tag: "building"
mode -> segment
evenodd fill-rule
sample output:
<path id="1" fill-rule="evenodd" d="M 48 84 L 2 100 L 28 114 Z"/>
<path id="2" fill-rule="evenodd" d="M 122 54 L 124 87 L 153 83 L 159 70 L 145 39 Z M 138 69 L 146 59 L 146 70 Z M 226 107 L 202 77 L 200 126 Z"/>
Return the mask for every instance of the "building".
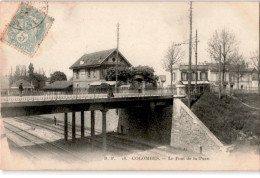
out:
<path id="1" fill-rule="evenodd" d="M 226 65 L 226 70 L 224 78 L 225 84 L 224 82 L 224 86 L 228 89 L 232 89 L 253 90 L 257 90 L 258 83 L 257 78 L 257 70 L 253 68 L 246 68 L 240 72 L 236 71 L 238 70 L 234 67 L 235 66 L 229 65 L 227 67 Z M 197 90 L 201 91 L 207 89 L 214 89 L 218 87 L 219 85 L 219 69 L 218 64 L 214 63 L 206 63 L 208 64 L 197 65 Z M 179 66 L 174 68 L 173 79 L 173 83 L 176 84 L 180 81 L 185 85 L 188 85 L 189 67 L 188 65 L 181 65 Z M 192 72 L 191 85 L 192 90 L 196 89 L 195 88 L 195 65 L 192 65 L 191 68 Z M 223 75 L 221 71 L 221 80 Z M 240 77 L 238 77 L 239 75 L 238 74 L 240 73 Z"/>
<path id="2" fill-rule="evenodd" d="M 31 93 L 33 91 L 34 91 L 35 88 L 33 84 L 32 84 L 26 80 L 22 79 L 18 80 L 11 84 L 10 88 L 10 92 L 8 92 L 12 95 L 18 95 L 19 93 L 19 85 L 22 84 L 23 88 L 23 92 L 24 94 Z"/>
<path id="3" fill-rule="evenodd" d="M 101 81 L 105 81 L 105 78 L 106 70 L 111 67 L 115 67 L 116 65 L 116 49 L 111 49 L 109 50 L 102 51 L 86 54 L 85 54 L 80 58 L 69 68 L 73 70 L 73 88 L 76 89 L 82 90 L 89 88 L 90 84 L 94 82 Z M 124 66 L 126 67 L 130 67 L 132 66 L 128 60 L 122 55 L 120 51 L 118 53 L 118 66 L 120 67 Z"/>
<path id="4" fill-rule="evenodd" d="M 197 65 L 197 87 L 198 91 L 202 91 L 205 89 L 209 89 L 210 85 L 209 79 L 210 75 L 209 65 Z M 175 84 L 176 85 L 180 80 L 184 85 L 188 85 L 189 70 L 189 66 L 187 65 L 181 65 L 173 69 L 173 84 Z M 195 88 L 196 78 L 195 71 L 195 65 L 192 65 L 191 67 L 192 71 L 191 84 L 191 89 L 194 90 Z"/>
<path id="5" fill-rule="evenodd" d="M 226 71 L 224 77 L 224 87 L 231 89 L 251 90 L 256 90 L 258 89 L 257 70 L 254 68 L 246 68 L 241 71 L 238 71 L 236 67 L 232 65 L 227 65 L 226 67 Z M 212 87 L 217 86 L 218 86 L 219 80 L 219 68 L 217 64 L 211 64 L 209 70 L 210 76 L 209 80 L 211 84 Z M 222 80 L 223 73 L 221 73 L 221 78 Z"/>
<path id="6" fill-rule="evenodd" d="M 73 82 L 71 81 L 56 81 L 52 83 L 42 88 L 44 89 L 41 89 L 48 93 L 53 93 L 53 92 L 57 93 L 70 94 L 73 92 Z"/>
<path id="7" fill-rule="evenodd" d="M 159 74 L 158 79 L 157 83 L 158 81 L 158 86 L 159 88 L 163 88 L 164 86 L 163 85 L 166 81 L 166 75 L 160 75 Z"/>

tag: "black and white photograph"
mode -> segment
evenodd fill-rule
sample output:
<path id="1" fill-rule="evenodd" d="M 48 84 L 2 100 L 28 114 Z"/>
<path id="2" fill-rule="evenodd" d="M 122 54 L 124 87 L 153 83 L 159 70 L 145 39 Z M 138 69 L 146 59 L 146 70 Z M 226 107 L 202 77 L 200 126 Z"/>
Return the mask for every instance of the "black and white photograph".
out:
<path id="1" fill-rule="evenodd" d="M 260 63 L 259 59 L 260 41 L 260 5 L 259 1 L 245 2 L 208 2 L 188 1 L 176 2 L 166 1 L 150 2 L 146 1 L 86 2 L 68 1 L 64 2 L 36 1 L 1 1 L 0 6 L 0 88 L 1 92 L 0 103 L 1 112 L 0 123 L 1 140 L 0 145 L 0 170 L 104 170 L 155 171 L 159 170 L 182 171 L 260 171 Z"/>

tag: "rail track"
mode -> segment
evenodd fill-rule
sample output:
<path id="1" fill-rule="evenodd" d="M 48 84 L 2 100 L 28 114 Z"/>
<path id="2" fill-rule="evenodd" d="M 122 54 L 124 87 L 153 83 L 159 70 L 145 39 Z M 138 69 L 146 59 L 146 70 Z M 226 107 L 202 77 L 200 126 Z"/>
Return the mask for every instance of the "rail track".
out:
<path id="1" fill-rule="evenodd" d="M 70 151 L 58 145 L 48 141 L 33 134 L 16 126 L 5 121 L 3 121 L 5 125 L 5 129 L 8 131 L 8 135 L 12 133 L 16 135 L 23 140 L 27 140 L 27 141 L 32 143 L 34 145 L 29 147 L 31 148 L 24 147 L 18 146 L 22 149 L 26 150 L 27 153 L 38 159 L 39 159 L 39 157 L 35 155 L 42 155 L 43 153 L 47 153 L 45 156 L 47 155 L 51 157 L 55 157 L 64 161 L 70 164 L 72 160 L 81 161 L 86 162 L 80 157 L 79 157 Z"/>
<path id="2" fill-rule="evenodd" d="M 27 158 L 32 161 L 39 160 L 40 160 L 40 158 L 30 151 L 30 150 L 23 147 L 17 144 L 16 142 L 9 138 L 7 138 L 9 145 L 9 146 L 13 146 L 11 147 L 15 148 L 15 152 L 21 153 L 27 157 L 25 158 Z"/>
<path id="3" fill-rule="evenodd" d="M 143 154 L 147 154 L 151 155 L 152 154 L 158 156 L 167 156 L 176 154 L 177 153 L 171 150 L 166 150 L 162 148 L 157 148 L 153 145 L 148 144 L 138 141 L 134 139 L 127 138 L 124 136 L 112 134 L 108 134 L 107 137 L 107 151 L 112 152 L 110 153 L 115 153 L 118 155 L 124 155 L 134 153 L 138 156 L 146 156 Z M 27 119 L 19 118 L 15 118 L 15 120 L 23 122 L 33 127 L 36 127 L 45 129 L 53 133 L 57 134 L 61 136 L 62 140 L 64 136 L 63 127 L 64 125 L 60 121 L 58 125 L 54 126 L 54 121 L 51 121 L 50 118 L 42 116 L 37 116 L 37 120 L 31 117 L 25 118 Z M 102 148 L 102 139 L 101 132 L 99 131 L 95 131 L 95 136 L 93 142 L 93 146 L 98 148 Z M 76 126 L 76 137 L 81 137 L 81 135 L 77 132 L 80 132 L 80 126 Z M 90 136 L 90 130 L 85 128 L 85 134 L 86 136 Z M 71 132 L 72 131 L 68 130 L 68 138 L 71 138 Z M 71 124 L 69 123 L 68 127 L 71 127 Z M 84 140 L 88 139 L 90 138 L 85 137 Z M 73 150 L 69 150 L 70 153 Z M 138 152 L 143 152 L 139 154 Z"/>
<path id="4" fill-rule="evenodd" d="M 108 134 L 107 138 L 108 142 L 107 144 L 108 148 L 108 151 L 115 153 L 116 153 L 119 151 L 129 152 L 142 151 L 146 149 L 142 148 L 141 148 L 137 145 L 132 145 L 125 143 L 127 142 L 121 143 L 116 138 L 110 137 Z M 46 122 L 45 124 L 44 121 L 37 121 L 29 119 L 22 119 L 20 118 L 16 120 L 19 120 L 31 126 L 42 128 L 48 130 L 53 133 L 59 134 L 63 140 L 64 133 L 63 132 L 63 128 L 61 125 L 55 126 L 57 127 L 50 125 L 46 126 Z M 95 147 L 102 148 L 102 137 L 103 136 L 97 135 L 102 133 L 97 131 L 95 132 L 94 145 Z M 76 136 L 80 137 L 82 136 L 78 133 L 77 132 L 80 130 L 78 126 L 77 128 Z M 89 130 L 85 130 L 85 134 L 86 132 L 89 136 L 90 135 L 90 131 Z M 69 132 L 69 138 L 71 138 L 71 131 L 67 131 Z M 69 126 L 71 126 L 70 123 Z"/>

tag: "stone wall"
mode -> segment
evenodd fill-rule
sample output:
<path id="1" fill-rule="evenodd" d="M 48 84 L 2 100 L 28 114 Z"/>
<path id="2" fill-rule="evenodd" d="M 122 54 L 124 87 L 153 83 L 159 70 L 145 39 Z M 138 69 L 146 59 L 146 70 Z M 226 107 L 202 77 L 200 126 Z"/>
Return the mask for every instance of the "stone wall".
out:
<path id="1" fill-rule="evenodd" d="M 119 109 L 119 113 L 118 132 L 121 133 L 138 138 L 138 137 L 144 139 L 152 141 L 159 143 L 170 144 L 171 129 L 172 117 L 172 105 L 168 106 L 155 106 L 151 103 L 150 106 L 140 107 L 135 107 L 129 108 Z"/>
<path id="2" fill-rule="evenodd" d="M 171 141 L 170 145 L 173 147 L 182 149 L 198 153 L 209 154 L 211 154 L 221 152 L 225 152 L 225 147 L 215 136 L 196 116 L 180 99 L 174 99 L 173 108 L 173 118 L 171 136 Z"/>

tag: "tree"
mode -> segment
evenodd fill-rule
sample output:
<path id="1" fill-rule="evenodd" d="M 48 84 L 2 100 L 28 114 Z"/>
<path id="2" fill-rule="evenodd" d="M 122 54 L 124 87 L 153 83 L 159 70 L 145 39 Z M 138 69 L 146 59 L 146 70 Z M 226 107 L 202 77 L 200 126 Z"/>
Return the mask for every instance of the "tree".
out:
<path id="1" fill-rule="evenodd" d="M 126 67 L 118 67 L 118 81 L 121 81 L 126 82 L 130 80 L 131 80 L 131 76 L 132 76 L 130 68 Z M 107 69 L 105 74 L 104 75 L 106 80 L 109 81 L 115 81 L 116 79 L 116 69 L 115 67 L 111 67 Z"/>
<path id="2" fill-rule="evenodd" d="M 259 54 L 259 50 L 255 50 L 257 51 L 253 52 L 252 57 L 250 58 L 254 66 L 254 69 L 255 67 L 258 73 L 258 87 L 259 99 L 259 103 L 260 101 L 260 63 L 259 59 L 260 61 L 259 57 L 260 58 Z"/>
<path id="3" fill-rule="evenodd" d="M 209 53 L 211 58 L 218 62 L 221 60 L 222 78 L 222 84 L 224 88 L 225 82 L 225 78 L 226 66 L 231 63 L 232 59 L 233 61 L 235 56 L 236 56 L 238 48 L 237 46 L 237 42 L 234 34 L 225 29 L 224 29 L 220 31 L 215 31 L 213 35 L 210 39 L 208 43 L 208 53 Z M 221 57 L 221 58 L 219 57 L 220 55 Z M 220 53 L 221 50 L 221 55 Z"/>
<path id="4" fill-rule="evenodd" d="M 33 75 L 34 71 L 34 67 L 32 63 L 30 63 L 28 69 L 29 67 L 28 71 L 29 77 Z"/>
<path id="5" fill-rule="evenodd" d="M 257 71 L 259 71 L 259 66 L 260 68 L 259 63 L 259 53 L 257 49 L 256 51 L 252 53 L 251 58 L 250 58 L 253 64 L 254 68 L 256 68 Z"/>
<path id="6" fill-rule="evenodd" d="M 18 66 L 17 64 L 16 69 L 14 74 L 15 78 L 19 78 L 21 75 L 21 69 L 19 64 Z"/>
<path id="7" fill-rule="evenodd" d="M 245 72 L 245 70 L 247 67 L 247 65 L 245 61 L 243 56 L 241 55 L 239 55 L 237 54 L 232 61 L 232 66 L 231 64 L 232 71 L 236 74 L 238 87 L 239 90 L 239 83 L 240 79 L 244 76 Z"/>
<path id="8" fill-rule="evenodd" d="M 154 73 L 155 72 L 153 68 L 148 66 L 142 66 L 138 65 L 140 66 L 130 68 L 128 67 L 118 67 L 118 81 L 127 82 L 127 81 L 132 82 L 134 78 L 134 76 L 138 75 L 142 75 L 142 78 L 143 76 L 145 82 L 151 83 L 155 86 L 158 79 L 158 75 L 157 77 Z M 116 70 L 115 67 L 109 67 L 104 74 L 106 80 L 109 81 L 115 81 Z"/>
<path id="9" fill-rule="evenodd" d="M 45 80 L 46 82 L 47 78 L 43 72 L 42 74 L 34 72 L 34 68 L 32 62 L 31 64 L 30 62 L 28 71 L 29 75 L 27 75 L 26 68 L 26 66 L 22 65 L 17 65 L 16 68 L 14 75 L 12 75 L 12 71 L 10 77 L 9 76 L 10 84 L 22 79 L 27 81 L 33 84 L 36 90 L 37 89 L 41 89 L 45 84 Z"/>
<path id="10" fill-rule="evenodd" d="M 138 75 L 142 75 L 143 76 L 145 81 L 147 82 L 151 82 L 151 83 L 155 81 L 156 80 L 158 80 L 158 76 L 156 79 L 156 75 L 153 73 L 155 72 L 153 68 L 148 66 L 144 66 L 138 65 L 140 66 L 134 67 L 132 69 L 132 76 Z"/>
<path id="11" fill-rule="evenodd" d="M 180 61 L 182 60 L 185 54 L 180 47 L 181 46 L 177 46 L 174 42 L 168 49 L 168 50 L 162 62 L 162 65 L 164 69 L 168 72 L 170 72 L 171 76 L 171 87 L 172 89 L 173 73 L 173 69 L 174 65 L 175 65 Z"/>
<path id="12" fill-rule="evenodd" d="M 47 77 L 45 75 L 37 73 L 34 73 L 33 76 L 32 82 L 35 88 L 36 89 L 40 89 L 45 86 L 45 82 L 47 79 Z"/>
<path id="13" fill-rule="evenodd" d="M 50 83 L 52 83 L 56 81 L 66 81 L 67 79 L 67 77 L 65 73 L 58 71 L 54 72 L 52 75 L 51 73 L 50 79 Z"/>

